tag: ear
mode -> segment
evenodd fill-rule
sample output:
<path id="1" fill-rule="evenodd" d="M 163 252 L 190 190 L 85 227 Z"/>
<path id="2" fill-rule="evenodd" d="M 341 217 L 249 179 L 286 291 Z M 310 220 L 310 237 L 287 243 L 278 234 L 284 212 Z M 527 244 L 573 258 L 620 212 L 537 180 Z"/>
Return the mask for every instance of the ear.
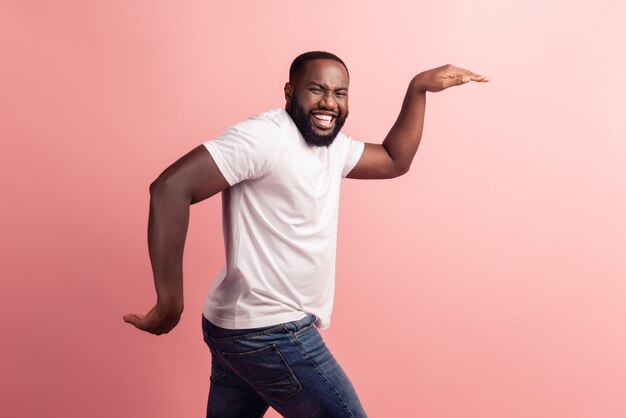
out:
<path id="1" fill-rule="evenodd" d="M 288 106 L 290 103 L 292 98 L 293 88 L 292 84 L 290 82 L 286 82 L 288 83 L 285 83 L 284 90 L 285 99 Z"/>

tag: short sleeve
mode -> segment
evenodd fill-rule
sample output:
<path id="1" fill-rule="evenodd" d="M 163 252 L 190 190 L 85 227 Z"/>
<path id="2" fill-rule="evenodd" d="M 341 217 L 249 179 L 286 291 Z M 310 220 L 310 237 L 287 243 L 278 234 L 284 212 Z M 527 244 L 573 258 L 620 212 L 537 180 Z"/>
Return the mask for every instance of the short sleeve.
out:
<path id="1" fill-rule="evenodd" d="M 347 149 L 346 157 L 344 165 L 342 172 L 342 177 L 346 177 L 350 172 L 356 165 L 362 155 L 364 148 L 364 142 L 359 141 L 355 140 L 350 137 L 346 137 Z"/>
<path id="2" fill-rule="evenodd" d="M 231 186 L 245 180 L 259 178 L 268 173 L 271 169 L 280 149 L 281 133 L 278 125 L 272 120 L 262 115 L 258 115 L 235 125 L 229 128 L 217 137 L 203 144 L 208 150 L 222 174 Z"/>

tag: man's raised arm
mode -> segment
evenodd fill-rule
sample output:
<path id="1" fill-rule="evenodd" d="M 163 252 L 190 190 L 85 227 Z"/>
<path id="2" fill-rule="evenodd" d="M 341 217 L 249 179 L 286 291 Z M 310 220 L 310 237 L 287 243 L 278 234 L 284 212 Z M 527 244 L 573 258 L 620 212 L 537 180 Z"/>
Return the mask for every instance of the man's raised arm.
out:
<path id="1" fill-rule="evenodd" d="M 182 265 L 184 247 L 189 218 L 189 206 L 205 199 L 229 187 L 228 183 L 221 173 L 207 149 L 202 144 L 181 158 L 165 170 L 150 186 L 150 208 L 148 226 L 148 244 L 157 298 L 156 304 L 145 316 L 140 314 L 129 314 L 124 316 L 124 320 L 141 330 L 155 334 L 167 333 L 177 325 L 184 307 Z"/>
<path id="2" fill-rule="evenodd" d="M 375 144 L 367 143 L 359 161 L 346 177 L 350 178 L 373 179 L 393 178 L 406 173 L 409 169 L 421 139 L 423 128 L 426 99 L 426 92 L 438 92 L 453 86 L 464 84 L 471 81 L 482 82 L 488 82 L 488 77 L 475 74 L 467 70 L 450 65 L 446 65 L 420 73 L 411 80 L 398 117 L 382 144 Z"/>

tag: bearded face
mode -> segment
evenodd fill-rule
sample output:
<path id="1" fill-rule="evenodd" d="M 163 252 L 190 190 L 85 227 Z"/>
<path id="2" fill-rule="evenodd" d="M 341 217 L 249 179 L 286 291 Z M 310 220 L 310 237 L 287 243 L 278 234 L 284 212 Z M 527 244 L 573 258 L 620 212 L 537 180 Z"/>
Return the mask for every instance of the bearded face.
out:
<path id="1" fill-rule="evenodd" d="M 342 128 L 348 115 L 347 113 L 343 115 L 339 113 L 335 114 L 323 109 L 311 110 L 307 112 L 298 102 L 297 96 L 294 96 L 287 111 L 298 128 L 307 143 L 312 146 L 330 146 Z M 322 129 L 315 125 L 322 125 Z"/>
<path id="2" fill-rule="evenodd" d="M 312 146 L 330 146 L 343 126 L 348 115 L 348 93 L 349 77 L 345 66 L 337 61 L 328 59 L 316 59 L 306 62 L 299 75 L 285 85 L 285 95 L 287 100 L 286 109 L 308 144 Z"/>

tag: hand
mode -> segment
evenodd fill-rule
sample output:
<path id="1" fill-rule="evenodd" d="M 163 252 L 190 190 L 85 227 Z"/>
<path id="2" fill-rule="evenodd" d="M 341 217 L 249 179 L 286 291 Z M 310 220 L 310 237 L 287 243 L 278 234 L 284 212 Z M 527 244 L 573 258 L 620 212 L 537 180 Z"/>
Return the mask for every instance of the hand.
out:
<path id="1" fill-rule="evenodd" d="M 414 88 L 421 92 L 438 92 L 453 86 L 465 84 L 471 81 L 480 82 L 488 82 L 489 78 L 483 75 L 479 75 L 467 70 L 449 64 L 429 70 L 416 75 L 412 81 Z"/>
<path id="2" fill-rule="evenodd" d="M 167 333 L 173 329 L 179 322 L 182 313 L 182 309 L 170 308 L 164 307 L 157 304 L 145 315 L 137 314 L 128 314 L 123 317 L 124 321 L 133 325 L 138 329 L 157 335 Z"/>

